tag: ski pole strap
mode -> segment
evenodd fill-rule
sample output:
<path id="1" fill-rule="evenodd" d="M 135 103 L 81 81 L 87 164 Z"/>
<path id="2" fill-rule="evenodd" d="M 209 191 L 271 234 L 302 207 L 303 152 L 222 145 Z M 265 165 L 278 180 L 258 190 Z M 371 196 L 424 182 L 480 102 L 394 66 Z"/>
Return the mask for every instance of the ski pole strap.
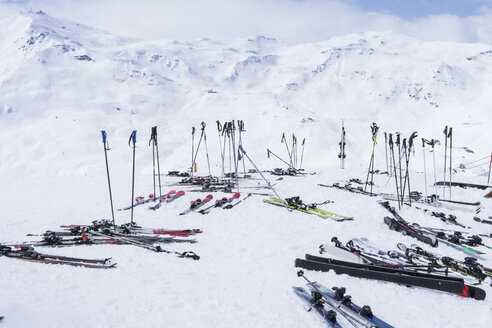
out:
<path id="1" fill-rule="evenodd" d="M 107 142 L 107 135 L 105 131 L 106 130 L 103 130 L 101 131 L 102 135 L 102 140 L 105 145 Z"/>
<path id="2" fill-rule="evenodd" d="M 201 122 L 202 129 L 201 127 L 202 133 L 204 131 L 206 126 L 205 122 Z"/>
<path id="3" fill-rule="evenodd" d="M 136 141 L 136 135 L 137 131 L 135 129 L 130 136 L 128 143 L 130 147 L 135 147 Z M 133 143 L 133 146 L 131 146 L 131 143 Z"/>
<path id="4" fill-rule="evenodd" d="M 408 139 L 408 145 L 409 151 L 413 146 L 414 139 L 418 136 L 417 131 L 416 131 L 412 133 Z"/>
<path id="5" fill-rule="evenodd" d="M 376 123 L 373 122 L 371 128 L 371 129 L 373 136 L 376 135 L 379 129 L 379 128 Z"/>
<path id="6" fill-rule="evenodd" d="M 281 142 L 282 144 L 285 140 L 285 133 L 283 133 L 282 136 Z"/>
<path id="7" fill-rule="evenodd" d="M 245 131 L 244 126 L 244 122 L 242 120 L 238 120 L 237 122 L 239 130 L 239 131 L 243 132 Z"/>
<path id="8" fill-rule="evenodd" d="M 195 253 L 191 251 L 186 251 L 188 252 L 184 252 L 180 254 L 180 257 L 187 258 L 192 258 L 194 260 L 199 260 L 200 258 L 200 256 L 199 256 Z"/>
<path id="9" fill-rule="evenodd" d="M 219 120 L 216 121 L 217 125 L 217 128 L 220 133 L 222 130 L 222 126 Z"/>
<path id="10" fill-rule="evenodd" d="M 151 135 L 149 141 L 149 147 L 152 141 L 156 142 L 157 140 L 157 126 L 155 126 L 151 128 Z"/>

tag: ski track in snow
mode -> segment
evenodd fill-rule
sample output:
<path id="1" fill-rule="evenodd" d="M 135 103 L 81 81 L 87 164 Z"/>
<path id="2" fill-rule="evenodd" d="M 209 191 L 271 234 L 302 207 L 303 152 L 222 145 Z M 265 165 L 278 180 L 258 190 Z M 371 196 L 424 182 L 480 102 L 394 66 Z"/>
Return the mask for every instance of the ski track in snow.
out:
<path id="1" fill-rule="evenodd" d="M 115 209 L 130 205 L 131 152 L 126 143 L 133 128 L 137 130 L 136 196 L 152 193 L 152 154 L 147 142 L 151 126 L 158 125 L 161 172 L 189 167 L 191 127 L 207 122 L 207 139 L 213 174 L 219 174 L 219 146 L 215 120 L 243 119 L 246 127 L 242 142 L 246 151 L 262 170 L 280 166 L 282 162 L 265 156 L 266 148 L 286 158 L 285 146 L 279 143 L 282 132 L 296 133 L 299 142 L 306 136 L 304 167 L 320 174 L 279 180 L 267 174 L 281 197 L 299 196 L 306 202 L 335 201 L 320 208 L 356 218 L 350 222 L 336 222 L 262 203 L 263 196 L 253 196 L 231 210 L 213 209 L 207 216 L 194 213 L 179 217 L 190 201 L 208 194 L 191 192 L 154 212 L 143 205 L 135 208 L 135 222 L 145 227 L 176 229 L 201 228 L 197 244 L 164 244 L 165 249 L 181 251 L 192 250 L 201 256 L 200 262 L 125 245 L 83 246 L 64 248 L 41 248 L 42 252 L 88 258 L 112 258 L 119 264 L 115 270 L 99 270 L 31 263 L 0 257 L 0 314 L 3 327 L 136 327 L 165 326 L 198 327 L 322 327 L 325 323 L 292 292 L 292 286 L 305 286 L 294 267 L 295 258 L 318 253 L 318 247 L 336 236 L 343 242 L 364 235 L 384 249 L 394 249 L 399 241 L 462 260 L 465 255 L 442 244 L 436 250 L 388 229 L 382 219 L 390 214 L 372 198 L 316 185 L 365 177 L 372 144 L 369 126 L 374 121 L 381 126 L 376 153 L 376 169 L 385 169 L 383 133 L 398 130 L 407 136 L 416 129 L 420 137 L 441 139 L 444 125 L 454 126 L 453 167 L 488 155 L 491 136 L 489 45 L 423 42 L 388 32 L 344 36 L 318 43 L 290 46 L 262 36 L 221 44 L 209 40 L 187 41 L 143 41 L 120 37 L 43 14 L 25 13 L 0 22 L 0 140 L 0 207 L 2 215 L 0 241 L 24 241 L 27 233 L 41 233 L 64 224 L 88 224 L 93 220 L 111 218 L 100 130 L 106 129 L 111 149 L 108 154 Z M 488 327 L 492 314 L 492 295 L 490 286 L 481 286 L 490 295 L 482 302 L 432 291 L 326 273 L 305 271 L 307 277 L 328 286 L 344 286 L 357 305 L 369 304 L 376 315 L 396 327 Z M 453 200 L 482 201 L 481 219 L 492 215 L 492 200 L 483 198 L 483 190 L 453 188 Z M 423 161 L 420 141 L 416 143 L 416 150 L 410 161 L 412 189 L 424 192 Z M 454 228 L 420 211 L 406 208 L 399 213 L 408 221 L 441 228 Z M 483 166 L 467 170 L 457 169 L 452 181 L 485 183 L 487 167 Z M 341 117 L 346 119 L 347 141 L 346 170 L 339 170 L 337 156 Z M 472 214 L 454 211 L 459 221 L 479 232 L 491 232 L 490 226 L 474 222 Z M 394 181 L 383 175 L 375 175 L 375 191 L 394 193 Z M 444 146 L 436 146 L 437 180 L 442 180 Z M 426 154 L 428 191 L 433 194 L 432 153 Z M 197 160 L 199 176 L 208 174 L 203 147 Z M 115 213 L 118 224 L 130 221 L 130 211 Z M 177 182 L 178 178 L 163 177 L 163 183 Z M 163 187 L 163 192 L 189 188 Z M 489 250 L 484 265 L 492 266 Z M 214 193 L 214 200 L 223 197 L 223 193 Z M 253 190 L 242 189 L 242 196 Z M 468 154 L 462 147 L 476 151 Z"/>

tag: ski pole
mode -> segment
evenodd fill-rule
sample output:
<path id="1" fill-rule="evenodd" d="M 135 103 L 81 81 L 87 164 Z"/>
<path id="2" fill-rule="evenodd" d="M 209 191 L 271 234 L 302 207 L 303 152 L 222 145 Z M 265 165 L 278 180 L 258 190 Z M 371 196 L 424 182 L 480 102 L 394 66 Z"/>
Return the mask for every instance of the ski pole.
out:
<path id="1" fill-rule="evenodd" d="M 409 168 L 410 154 L 412 150 L 414 140 L 417 136 L 417 132 L 413 132 L 408 139 L 408 148 L 407 146 L 404 138 L 404 145 L 405 153 L 404 151 L 406 166 L 403 190 L 402 195 L 404 195 L 405 194 L 406 186 L 408 183 L 409 201 L 411 207 L 411 199 L 410 178 Z"/>
<path id="2" fill-rule="evenodd" d="M 448 135 L 450 143 L 449 146 L 449 157 L 450 155 L 449 162 L 449 197 L 450 201 L 452 199 L 451 195 L 452 179 L 452 127 L 449 128 L 449 133 Z"/>
<path id="3" fill-rule="evenodd" d="M 193 178 L 194 162 L 194 143 L 195 127 L 192 127 L 192 146 L 191 159 L 192 159 L 191 163 L 190 172 L 191 178 Z"/>
<path id="4" fill-rule="evenodd" d="M 386 165 L 388 177 L 390 175 L 388 163 L 388 159 L 387 146 L 387 134 L 388 133 L 384 132 L 385 140 L 385 153 Z"/>
<path id="5" fill-rule="evenodd" d="M 244 122 L 239 120 L 238 121 L 239 139 L 239 144 L 242 144 L 242 132 L 245 132 L 244 126 Z M 246 173 L 244 157 L 242 157 L 243 169 L 244 177 L 246 177 Z M 240 152 L 238 149 L 238 157 L 239 159 Z"/>
<path id="6" fill-rule="evenodd" d="M 232 146 L 233 155 L 234 165 L 234 171 L 236 183 L 238 182 L 237 179 L 238 164 L 236 154 L 235 134 L 236 129 L 234 121 L 235 120 L 231 121 L 231 128 Z"/>
<path id="7" fill-rule="evenodd" d="M 293 167 L 293 166 L 284 160 L 274 153 L 268 149 L 267 150 L 267 157 L 269 158 L 270 153 L 287 165 L 291 168 L 297 173 L 301 174 L 305 174 L 302 172 L 301 172 Z"/>
<path id="8" fill-rule="evenodd" d="M 492 164 L 492 152 L 491 155 L 489 167 L 488 182 L 489 183 L 490 183 L 490 179 Z"/>
<path id="9" fill-rule="evenodd" d="M 394 153 L 392 135 L 390 132 L 389 136 L 389 140 L 388 143 L 390 150 L 390 154 L 392 158 L 393 162 L 393 171 L 395 178 L 396 192 L 398 200 L 399 209 L 401 209 L 400 200 L 399 195 L 398 182 L 396 171 L 396 165 Z"/>
<path id="10" fill-rule="evenodd" d="M 285 136 L 285 133 L 283 133 L 281 141 L 281 143 L 284 143 L 286 147 L 290 161 L 290 165 L 288 166 L 292 166 L 292 159 L 290 150 L 289 150 Z"/>
<path id="11" fill-rule="evenodd" d="M 286 202 L 281 198 L 270 183 L 264 176 L 258 168 L 247 154 L 243 148 L 242 145 L 239 145 L 239 149 L 243 154 L 250 162 L 254 167 L 266 183 L 269 189 L 271 189 L 277 197 L 279 199 L 283 200 L 283 203 L 286 209 L 287 208 L 290 212 L 290 210 L 287 206 Z"/>
<path id="12" fill-rule="evenodd" d="M 202 130 L 204 138 L 203 137 L 206 151 L 207 165 L 208 163 L 209 176 L 212 177 L 211 172 L 210 164 L 209 159 L 209 157 L 207 143 L 205 128 L 206 126 L 205 122 L 203 122 L 201 123 L 202 127 Z"/>
<path id="13" fill-rule="evenodd" d="M 435 207 L 437 208 L 439 204 L 438 196 L 437 183 L 437 174 L 435 156 L 435 146 L 438 142 L 437 140 L 431 139 L 431 144 L 433 156 L 434 177 L 435 196 Z"/>
<path id="14" fill-rule="evenodd" d="M 156 126 L 151 129 L 153 129 L 154 139 L 154 143 L 156 151 L 157 165 L 158 174 L 159 192 L 159 198 L 162 194 L 161 176 L 160 171 L 160 162 L 158 149 L 157 134 L 157 126 Z"/>
<path id="15" fill-rule="evenodd" d="M 297 165 L 297 140 L 294 133 L 292 135 L 292 162 L 294 167 L 298 166 Z"/>
<path id="16" fill-rule="evenodd" d="M 300 170 L 302 170 L 303 157 L 304 153 L 304 149 L 305 141 L 306 140 L 304 137 L 302 144 L 301 160 L 300 166 Z M 492 154 L 491 156 L 491 164 L 492 162 Z"/>
<path id="17" fill-rule="evenodd" d="M 201 135 L 197 146 L 193 157 L 193 161 L 192 162 L 195 167 L 196 165 L 196 160 L 201 143 L 202 140 L 204 135 L 204 123 L 202 122 L 203 123 L 202 126 Z M 194 129 L 193 127 L 193 131 L 194 133 Z"/>
<path id="18" fill-rule="evenodd" d="M 219 149 L 221 153 L 222 174 L 222 178 L 223 180 L 225 176 L 224 163 L 224 155 L 222 152 L 222 147 L 221 136 L 222 126 L 219 120 L 216 121 L 217 125 L 218 132 L 219 138 Z"/>
<path id="19" fill-rule="evenodd" d="M 398 151 L 399 161 L 398 165 L 399 171 L 399 176 L 400 182 L 399 187 L 400 185 L 400 190 L 401 204 L 403 204 L 403 200 L 404 198 L 402 186 L 403 185 L 402 180 L 402 176 L 401 161 L 402 157 L 401 152 L 401 136 L 399 132 L 397 132 L 396 135 L 397 136 L 396 139 L 395 143 L 398 147 Z"/>
<path id="20" fill-rule="evenodd" d="M 129 139 L 128 143 L 131 148 L 133 148 L 133 160 L 132 179 L 132 190 L 131 209 L 131 223 L 134 223 L 133 219 L 134 199 L 134 187 L 135 167 L 135 157 L 136 139 L 136 135 L 137 131 L 135 130 L 134 130 L 131 135 Z"/>
<path id="21" fill-rule="evenodd" d="M 107 151 L 109 151 L 110 150 L 108 140 L 107 142 L 107 137 L 106 133 L 103 129 L 101 132 L 102 133 L 102 137 L 104 148 L 105 160 L 107 172 L 108 186 L 109 190 L 110 202 L 111 207 L 112 221 L 113 225 L 115 224 L 114 211 L 112 197 L 112 192 L 110 180 L 109 168 L 108 164 Z"/>
<path id="22" fill-rule="evenodd" d="M 425 153 L 425 149 L 426 139 L 423 138 L 421 139 L 422 143 L 423 154 L 424 166 L 424 179 L 425 193 L 425 197 L 424 201 L 426 204 L 428 199 L 427 184 L 426 165 Z"/>
<path id="23" fill-rule="evenodd" d="M 448 126 L 445 126 L 445 128 L 443 132 L 445 136 L 445 147 L 444 164 L 444 173 L 443 196 L 443 200 L 445 197 L 446 179 L 446 172 L 447 166 L 446 168 L 447 153 L 447 149 L 448 131 Z"/>

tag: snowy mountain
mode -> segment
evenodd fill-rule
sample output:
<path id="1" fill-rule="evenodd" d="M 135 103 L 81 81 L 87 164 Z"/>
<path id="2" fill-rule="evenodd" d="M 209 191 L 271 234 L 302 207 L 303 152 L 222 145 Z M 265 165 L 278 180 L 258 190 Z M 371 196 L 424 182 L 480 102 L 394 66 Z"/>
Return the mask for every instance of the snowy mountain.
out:
<path id="1" fill-rule="evenodd" d="M 415 130 L 439 139 L 442 125 L 455 125 L 456 142 L 468 146 L 476 137 L 471 131 L 485 137 L 491 135 L 485 125 L 474 125 L 492 118 L 487 106 L 490 89 L 490 45 L 435 42 L 424 42 L 390 32 L 349 35 L 318 43 L 288 45 L 274 39 L 260 36 L 222 44 L 205 39 L 193 41 L 145 41 L 115 36 L 81 24 L 51 17 L 42 12 L 27 12 L 3 20 L 0 24 L 0 120 L 2 137 L 18 135 L 0 155 L 1 171 L 17 168 L 24 170 L 32 159 L 52 162 L 47 172 L 40 172 L 40 166 L 27 169 L 34 174 L 89 174 L 90 168 L 99 163 L 98 145 L 93 141 L 101 129 L 107 129 L 110 140 L 125 140 L 133 128 L 146 135 L 151 125 L 158 125 L 161 133 L 173 138 L 163 145 L 170 168 L 183 167 L 183 157 L 190 142 L 190 127 L 204 121 L 209 124 L 208 133 L 212 136 L 216 120 L 243 119 L 249 132 L 246 136 L 252 148 L 257 144 L 276 145 L 282 132 L 295 132 L 307 138 L 313 149 L 326 149 L 322 157 L 310 158 L 313 169 L 325 168 L 336 149 L 336 143 L 324 142 L 337 137 L 341 118 L 346 119 L 354 154 L 370 147 L 370 132 L 368 122 L 378 122 L 387 131 L 403 130 L 404 134 Z M 260 148 L 254 156 L 264 160 L 264 150 Z M 479 153 L 488 151 L 479 145 L 473 145 Z M 406 128 L 400 122 L 415 122 Z M 48 138 L 49 142 L 31 142 Z M 77 138 L 66 138 L 77 133 Z"/>
<path id="2" fill-rule="evenodd" d="M 411 162 L 412 190 L 433 190 L 432 157 L 427 157 L 427 185 L 424 181 L 420 137 L 442 140 L 444 126 L 453 126 L 453 163 L 456 180 L 485 183 L 488 166 L 482 165 L 459 170 L 459 166 L 490 155 L 492 113 L 489 107 L 492 90 L 492 45 L 423 41 L 389 31 L 344 35 L 322 42 L 291 45 L 271 37 L 257 36 L 222 43 L 207 39 L 150 41 L 114 35 L 85 25 L 49 16 L 43 12 L 25 12 L 0 21 L 0 188 L 2 223 L 0 242 L 25 239 L 27 233 L 38 233 L 67 224 L 84 224 L 110 216 L 101 130 L 107 130 L 110 149 L 108 156 L 116 208 L 130 205 L 131 149 L 127 146 L 131 131 L 137 130 L 136 195 L 152 193 L 152 151 L 148 144 L 151 126 L 158 126 L 161 171 L 184 170 L 190 167 L 191 129 L 205 122 L 213 175 L 220 175 L 219 141 L 216 121 L 244 120 L 243 146 L 260 169 L 272 169 L 283 164 L 265 155 L 268 148 L 286 158 L 285 146 L 280 143 L 282 133 L 306 140 L 303 168 L 319 174 L 273 181 L 281 197 L 298 196 L 308 202 L 334 201 L 321 207 L 356 218 L 350 222 L 336 222 L 264 204 L 257 194 L 230 211 L 216 211 L 209 215 L 178 215 L 193 200 L 206 195 L 187 191 L 185 196 L 154 213 L 141 206 L 135 209 L 136 221 L 143 226 L 175 229 L 202 228 L 197 244 L 173 244 L 165 247 L 181 251 L 192 249 L 202 256 L 201 261 L 190 261 L 125 245 L 84 246 L 59 249 L 49 248 L 45 252 L 93 258 L 113 257 L 118 263 L 118 269 L 101 271 L 60 266 L 35 264 L 0 257 L 0 314 L 6 327 L 38 326 L 42 327 L 95 326 L 266 327 L 322 327 L 323 321 L 301 305 L 290 286 L 304 284 L 296 275 L 293 259 L 318 252 L 318 246 L 336 236 L 343 240 L 364 236 L 389 249 L 399 242 L 410 244 L 418 241 L 389 230 L 382 219 L 389 214 L 373 198 L 316 186 L 356 178 L 365 179 L 372 148 L 370 124 L 376 121 L 381 128 L 376 149 L 376 169 L 386 170 L 383 132 L 419 133 Z M 488 327 L 492 296 L 480 302 L 445 294 L 329 273 L 307 272 L 308 276 L 328 286 L 345 286 L 358 303 L 371 304 L 375 313 L 397 327 Z M 481 213 L 450 212 L 478 232 L 487 232 L 483 224 L 473 221 L 474 214 L 486 219 L 492 215 L 490 200 L 483 199 L 483 190 L 453 189 L 453 199 L 482 202 Z M 400 211 L 410 221 L 446 229 L 450 226 L 413 207 Z M 346 170 L 339 170 L 338 153 L 342 118 L 347 132 Z M 385 175 L 375 175 L 375 190 L 394 194 L 394 182 Z M 442 143 L 434 151 L 440 180 L 442 175 L 444 148 Z M 207 174 L 206 156 L 201 152 L 197 160 L 199 174 Z M 464 254 L 441 245 L 436 251 L 457 258 Z M 116 212 L 117 223 L 129 222 L 129 212 Z M 176 183 L 176 178 L 162 177 L 165 184 Z M 258 175 L 250 184 L 263 184 Z M 214 200 L 229 195 L 214 194 Z M 492 266 L 490 256 L 483 263 Z"/>

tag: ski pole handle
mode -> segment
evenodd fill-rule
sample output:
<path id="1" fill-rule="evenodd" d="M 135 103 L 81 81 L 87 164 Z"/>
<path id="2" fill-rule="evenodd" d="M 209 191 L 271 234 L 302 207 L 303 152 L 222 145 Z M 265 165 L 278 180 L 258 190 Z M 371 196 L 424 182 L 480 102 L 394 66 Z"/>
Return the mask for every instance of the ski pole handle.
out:
<path id="1" fill-rule="evenodd" d="M 134 143 L 133 144 L 134 147 L 136 143 L 136 135 L 137 131 L 135 130 L 134 130 L 131 135 L 129 139 L 129 142 L 128 143 L 130 147 L 130 143 Z"/>
<path id="2" fill-rule="evenodd" d="M 219 134 L 222 130 L 222 126 L 219 120 L 216 121 L 217 125 L 217 130 L 218 128 Z"/>
<path id="3" fill-rule="evenodd" d="M 195 127 L 192 127 L 192 135 L 196 134 L 195 133 Z"/>
<path id="4" fill-rule="evenodd" d="M 201 122 L 202 129 L 201 127 L 202 131 L 204 131 L 206 126 L 205 122 Z"/>
<path id="5" fill-rule="evenodd" d="M 149 141 L 149 145 L 150 147 L 152 141 L 153 139 L 155 143 L 157 139 L 157 126 L 155 126 L 151 128 L 151 135 Z"/>
<path id="6" fill-rule="evenodd" d="M 106 144 L 107 140 L 107 136 L 105 130 L 103 130 L 101 131 L 102 135 L 102 139 L 104 144 Z"/>

